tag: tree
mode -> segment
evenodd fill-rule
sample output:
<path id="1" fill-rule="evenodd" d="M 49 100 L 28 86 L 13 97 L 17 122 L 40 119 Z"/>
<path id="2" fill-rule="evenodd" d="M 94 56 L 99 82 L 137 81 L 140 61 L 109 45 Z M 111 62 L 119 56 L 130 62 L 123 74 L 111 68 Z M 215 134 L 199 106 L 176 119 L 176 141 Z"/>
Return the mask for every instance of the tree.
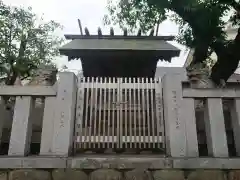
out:
<path id="1" fill-rule="evenodd" d="M 176 22 L 179 26 L 179 33 L 177 40 L 182 44 L 194 49 L 193 59 L 191 67 L 199 67 L 199 64 L 203 64 L 214 51 L 217 56 L 217 61 L 212 68 L 211 79 L 217 84 L 222 84 L 233 74 L 237 67 L 240 57 L 239 49 L 240 47 L 240 29 L 238 29 L 238 34 L 233 41 L 227 39 L 224 29 L 227 22 L 229 21 L 235 26 L 239 27 L 240 23 L 239 19 L 240 17 L 240 3 L 236 0 L 128 0 L 130 1 L 120 0 L 117 2 L 109 1 L 108 7 L 110 18 L 107 14 L 104 18 L 106 24 L 112 23 L 114 24 L 118 24 L 122 27 L 126 25 L 133 29 L 140 28 L 145 32 L 146 32 L 153 28 L 158 24 L 168 18 Z M 230 18 L 224 21 L 223 19 L 226 18 L 227 14 L 231 14 Z"/>
<path id="2" fill-rule="evenodd" d="M 17 77 L 19 77 L 23 79 L 33 75 L 35 70 L 41 66 L 51 66 L 55 67 L 52 61 L 53 58 L 59 54 L 58 49 L 61 44 L 63 39 L 55 35 L 55 31 L 62 28 L 60 24 L 53 21 L 48 22 L 44 24 L 42 18 L 39 19 L 32 11 L 30 7 L 26 9 L 18 7 L 12 7 L 6 5 L 0 0 L 0 77 L 4 80 L 6 85 L 13 85 Z"/>

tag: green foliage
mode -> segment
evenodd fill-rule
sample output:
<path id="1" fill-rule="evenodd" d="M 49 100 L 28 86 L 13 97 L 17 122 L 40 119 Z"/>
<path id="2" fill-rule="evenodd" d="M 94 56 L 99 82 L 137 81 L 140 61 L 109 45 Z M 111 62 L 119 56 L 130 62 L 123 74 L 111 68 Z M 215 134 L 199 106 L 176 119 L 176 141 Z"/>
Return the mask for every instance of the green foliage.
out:
<path id="1" fill-rule="evenodd" d="M 158 24 L 168 18 L 176 22 L 179 27 L 179 33 L 176 40 L 182 44 L 195 49 L 194 58 L 194 62 L 202 62 L 209 58 L 209 57 L 213 51 L 217 51 L 217 43 L 222 45 L 222 48 L 226 47 L 231 42 L 226 39 L 225 29 L 226 23 L 230 20 L 232 24 L 238 26 L 240 22 L 239 20 L 240 14 L 240 3 L 236 0 L 121 0 L 117 1 L 109 1 L 108 6 L 109 14 L 103 18 L 107 25 L 111 23 L 120 25 L 120 27 L 127 27 L 132 30 L 139 28 L 146 32 L 153 28 Z M 230 18 L 224 21 L 223 19 L 230 14 L 231 14 Z M 219 53 L 215 53 L 219 56 Z"/>
<path id="2" fill-rule="evenodd" d="M 127 26 L 129 27 L 128 30 L 134 30 L 137 28 L 141 28 L 141 29 L 144 33 L 149 30 L 153 28 L 153 26 L 157 24 L 155 23 L 161 22 L 166 19 L 166 13 L 164 9 L 160 9 L 154 4 L 148 4 L 148 2 L 139 0 L 122 0 L 118 2 L 120 3 L 115 4 L 112 0 L 108 0 L 108 9 L 110 14 L 109 15 L 105 15 L 104 19 L 105 25 L 109 25 L 112 21 L 113 25 L 118 24 L 122 29 Z"/>
<path id="3" fill-rule="evenodd" d="M 42 66 L 56 66 L 52 63 L 52 59 L 58 54 L 58 49 L 61 44 L 63 40 L 57 36 L 54 35 L 57 30 L 62 28 L 60 24 L 53 21 L 48 22 L 44 24 L 42 18 L 40 19 L 33 13 L 31 8 L 24 9 L 24 8 L 15 7 L 7 6 L 0 0 L 0 76 L 4 78 L 6 84 L 12 85 L 15 81 L 18 76 L 22 78 L 28 77 L 33 75 L 34 71 L 38 68 Z"/>

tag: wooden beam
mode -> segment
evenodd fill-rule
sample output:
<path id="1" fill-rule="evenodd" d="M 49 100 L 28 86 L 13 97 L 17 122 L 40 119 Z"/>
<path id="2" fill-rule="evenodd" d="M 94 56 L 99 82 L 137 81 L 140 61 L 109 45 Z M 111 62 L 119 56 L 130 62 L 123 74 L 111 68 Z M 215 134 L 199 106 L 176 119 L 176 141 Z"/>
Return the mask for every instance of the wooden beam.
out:
<path id="1" fill-rule="evenodd" d="M 78 19 L 78 23 L 80 31 L 80 34 L 83 35 L 82 27 L 80 19 Z"/>
<path id="2" fill-rule="evenodd" d="M 150 32 L 149 36 L 153 36 L 154 34 L 154 30 L 153 28 Z"/>
<path id="3" fill-rule="evenodd" d="M 124 36 L 127 36 L 127 30 L 128 29 L 124 28 Z"/>
<path id="4" fill-rule="evenodd" d="M 141 36 L 141 29 L 139 29 L 137 35 L 137 36 Z"/>
<path id="5" fill-rule="evenodd" d="M 156 32 L 156 36 L 158 36 L 158 34 L 160 22 L 159 20 L 157 25 Z"/>
<path id="6" fill-rule="evenodd" d="M 90 35 L 89 31 L 87 27 L 85 27 L 85 34 L 86 36 L 90 36 Z"/>
<path id="7" fill-rule="evenodd" d="M 110 36 L 114 36 L 114 30 L 111 26 L 110 31 Z"/>
<path id="8" fill-rule="evenodd" d="M 102 36 L 102 32 L 100 27 L 98 27 L 98 36 L 101 37 Z"/>

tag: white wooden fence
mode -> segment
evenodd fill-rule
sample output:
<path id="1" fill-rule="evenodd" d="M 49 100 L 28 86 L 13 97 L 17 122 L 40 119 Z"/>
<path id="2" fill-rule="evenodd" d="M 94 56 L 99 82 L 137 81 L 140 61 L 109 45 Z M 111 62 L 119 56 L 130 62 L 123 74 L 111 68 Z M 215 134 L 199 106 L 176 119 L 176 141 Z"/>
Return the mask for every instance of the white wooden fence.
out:
<path id="1" fill-rule="evenodd" d="M 199 157 L 199 141 L 196 119 L 196 100 L 203 99 L 206 103 L 204 110 L 204 123 L 206 134 L 208 155 L 215 157 L 229 157 L 229 152 L 222 101 L 226 99 L 230 100 L 232 103 L 230 110 L 236 155 L 240 156 L 240 85 L 237 83 L 233 83 L 224 89 L 193 89 L 178 75 L 167 75 L 159 79 L 146 79 L 138 78 L 126 79 L 122 78 L 114 79 L 90 79 L 82 78 L 77 84 L 77 79 L 73 73 L 64 72 L 59 74 L 59 79 L 54 86 L 0 86 L 0 96 L 12 96 L 16 97 L 8 154 L 10 156 L 26 156 L 29 152 L 30 141 L 32 134 L 32 121 L 31 108 L 33 107 L 35 98 L 44 98 L 44 107 L 41 140 L 40 156 L 69 156 L 74 148 L 88 149 L 101 148 L 161 148 L 166 146 L 167 154 L 172 157 Z M 0 117 L 3 118 L 1 114 L 5 107 L 1 102 L 0 111 Z M 1 118 L 0 129 L 1 136 L 4 122 Z"/>
<path id="2" fill-rule="evenodd" d="M 76 148 L 81 149 L 112 148 L 116 148 L 120 149 L 125 148 L 139 148 L 137 149 L 163 148 L 164 144 L 164 128 L 162 112 L 162 96 L 161 79 L 143 78 L 80 78 L 79 83 L 77 104 L 77 118 L 75 135 L 77 136 Z"/>

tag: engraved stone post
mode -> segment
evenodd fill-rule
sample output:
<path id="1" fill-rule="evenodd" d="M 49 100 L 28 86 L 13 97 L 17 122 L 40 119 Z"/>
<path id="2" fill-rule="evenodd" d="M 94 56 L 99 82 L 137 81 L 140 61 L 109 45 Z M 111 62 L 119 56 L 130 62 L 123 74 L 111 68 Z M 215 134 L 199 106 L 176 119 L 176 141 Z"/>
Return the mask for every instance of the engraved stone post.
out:
<path id="1" fill-rule="evenodd" d="M 163 91 L 164 111 L 164 115 L 166 134 L 166 140 L 167 150 L 169 154 L 173 157 L 185 157 L 183 156 L 192 157 L 198 157 L 198 145 L 196 127 L 196 123 L 194 103 L 194 98 L 182 98 L 182 88 L 183 88 L 182 84 L 183 78 L 179 73 L 174 75 L 167 75 L 163 77 Z"/>
<path id="2" fill-rule="evenodd" d="M 61 72 L 63 73 L 59 73 L 59 78 L 57 94 L 56 103 L 56 108 L 54 116 L 54 129 L 52 153 L 55 155 L 63 156 L 67 156 L 71 153 L 73 142 L 73 136 L 74 124 L 75 114 L 76 100 L 77 88 L 76 77 L 74 73 L 66 72 Z"/>
<path id="3" fill-rule="evenodd" d="M 185 127 L 185 123 L 181 117 L 181 105 L 183 100 L 182 95 L 182 88 L 181 79 L 179 76 L 175 75 L 165 75 L 163 78 L 163 87 L 164 109 L 165 128 L 166 134 L 166 141 L 167 151 L 170 156 L 175 157 L 182 157 L 186 156 L 186 140 Z"/>

